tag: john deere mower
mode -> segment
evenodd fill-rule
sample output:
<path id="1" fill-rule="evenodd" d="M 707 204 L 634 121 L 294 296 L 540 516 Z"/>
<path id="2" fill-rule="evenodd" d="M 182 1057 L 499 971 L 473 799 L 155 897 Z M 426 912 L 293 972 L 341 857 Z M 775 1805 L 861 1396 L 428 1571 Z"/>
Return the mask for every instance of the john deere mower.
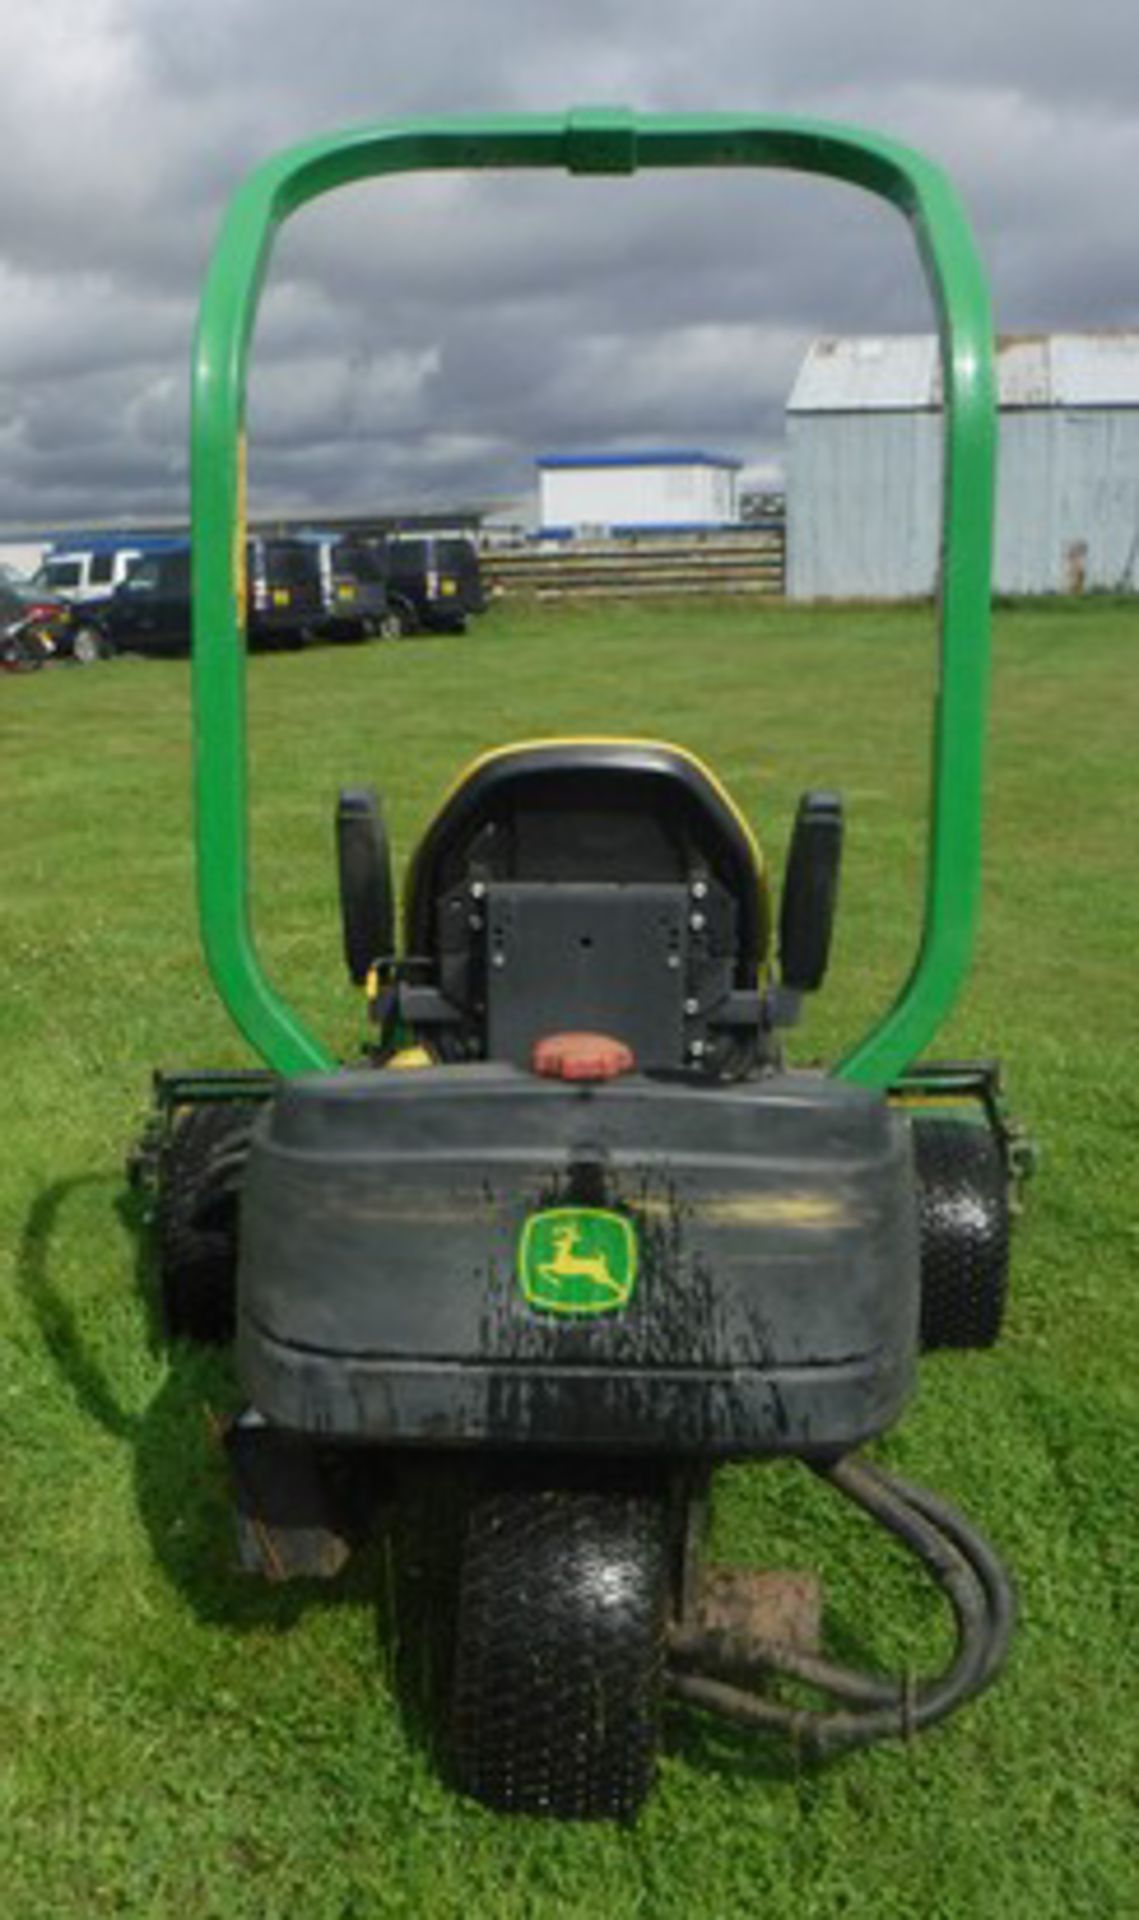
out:
<path id="1" fill-rule="evenodd" d="M 453 1783 L 494 1808 L 568 1817 L 633 1817 L 652 1784 L 665 1696 L 824 1754 L 928 1728 L 985 1687 L 1002 1665 L 1014 1618 L 1010 1582 L 990 1546 L 947 1503 L 857 1454 L 903 1413 L 922 1349 L 991 1346 L 1001 1328 L 1017 1150 L 991 1062 L 920 1063 L 966 972 L 977 900 L 988 644 L 993 420 L 991 337 L 985 282 L 953 190 L 924 158 L 866 133 L 792 120 L 580 112 L 563 117 L 446 120 L 368 128 L 287 151 L 252 174 L 233 202 L 210 268 L 196 343 L 193 406 L 194 667 L 198 864 L 203 944 L 218 992 L 264 1069 L 162 1076 L 142 1164 L 152 1179 L 162 1300 L 172 1336 L 230 1340 L 246 1404 L 227 1437 L 242 1562 L 271 1578 L 336 1573 L 368 1524 L 367 1490 L 435 1487 L 448 1512 L 418 1505 L 453 1559 L 439 1744 Z M 944 540 L 924 925 L 913 970 L 877 1023 L 829 1072 L 788 1069 L 781 1036 L 826 974 L 844 825 L 837 794 L 810 790 L 799 802 L 778 902 L 747 822 L 713 773 L 678 745 L 602 737 L 534 741 L 490 751 L 459 777 L 417 847 L 398 908 L 381 807 L 372 788 L 346 787 L 334 814 L 347 968 L 368 997 L 370 1046 L 355 1063 L 336 1059 L 267 980 L 249 914 L 244 724 L 244 399 L 248 345 L 275 227 L 306 201 L 353 180 L 423 169 L 558 167 L 578 176 L 701 166 L 782 168 L 837 177 L 893 202 L 912 226 L 939 317 L 945 401 Z M 951 1607 L 956 1644 L 944 1672 L 918 1680 L 850 1669 L 824 1653 L 812 1577 L 704 1565 L 701 1526 L 716 1465 L 738 1459 L 794 1462 L 863 1510 L 916 1557 Z"/>

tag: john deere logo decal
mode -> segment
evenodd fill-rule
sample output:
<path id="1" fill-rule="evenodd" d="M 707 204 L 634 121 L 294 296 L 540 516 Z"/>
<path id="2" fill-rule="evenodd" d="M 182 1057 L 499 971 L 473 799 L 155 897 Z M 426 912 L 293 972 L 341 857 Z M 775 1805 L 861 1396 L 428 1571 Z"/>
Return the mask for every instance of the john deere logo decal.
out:
<path id="1" fill-rule="evenodd" d="M 535 1214 L 527 1218 L 519 1246 L 518 1271 L 522 1293 L 532 1308 L 551 1313 L 582 1316 L 616 1312 L 624 1308 L 632 1296 L 637 1276 L 637 1243 L 632 1223 L 617 1213 L 591 1208 L 558 1208 Z"/>

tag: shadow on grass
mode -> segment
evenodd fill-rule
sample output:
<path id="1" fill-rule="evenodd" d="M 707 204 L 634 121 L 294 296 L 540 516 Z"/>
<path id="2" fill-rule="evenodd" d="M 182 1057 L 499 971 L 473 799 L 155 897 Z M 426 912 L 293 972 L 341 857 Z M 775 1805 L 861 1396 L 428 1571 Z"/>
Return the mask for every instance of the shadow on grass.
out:
<path id="1" fill-rule="evenodd" d="M 770 1787 L 796 1787 L 804 1800 L 819 1786 L 827 1764 L 797 1754 L 786 1738 L 776 1733 L 742 1728 L 674 1701 L 667 1704 L 664 1719 L 664 1750 L 671 1758 L 682 1761 L 697 1772 Z"/>
<path id="2" fill-rule="evenodd" d="M 375 1605 L 378 1662 L 396 1698 L 407 1742 L 446 1775 L 445 1729 L 450 1676 L 458 1550 L 470 1488 L 467 1472 L 445 1456 L 420 1458 L 401 1478 L 399 1499 L 378 1505 L 371 1538 L 334 1581 L 301 1580 L 275 1585 L 238 1569 L 227 1461 L 221 1441 L 223 1422 L 241 1407 L 242 1397 L 229 1351 L 167 1341 L 162 1331 L 141 1198 L 105 1172 L 52 1183 L 36 1197 L 26 1220 L 17 1259 L 17 1280 L 54 1366 L 82 1417 L 131 1449 L 138 1508 L 157 1563 L 200 1621 L 237 1631 L 290 1629 L 310 1606 Z M 166 1362 L 161 1385 L 140 1411 L 116 1387 L 115 1370 L 59 1276 L 66 1264 L 68 1206 L 83 1193 L 111 1188 L 117 1217 L 132 1246 L 135 1288 L 145 1310 L 145 1346 Z M 700 1771 L 795 1787 L 808 1801 L 823 1769 L 799 1759 L 778 1736 L 746 1732 L 674 1703 L 665 1710 L 666 1751 Z"/>
<path id="3" fill-rule="evenodd" d="M 109 1173 L 94 1173 L 54 1183 L 40 1192 L 28 1213 L 17 1257 L 17 1283 L 39 1330 L 45 1350 L 82 1417 L 131 1449 L 138 1508 L 157 1562 L 199 1621 L 235 1631 L 289 1631 L 311 1606 L 370 1605 L 376 1620 L 378 1664 L 394 1694 L 408 1743 L 444 1769 L 439 1730 L 448 1673 L 455 1542 L 454 1490 L 437 1466 L 409 1475 L 408 1499 L 375 1501 L 372 1533 L 334 1580 L 301 1579 L 275 1584 L 239 1569 L 228 1466 L 221 1438 L 222 1426 L 244 1403 L 229 1350 L 169 1342 L 163 1331 L 141 1198 Z M 112 1189 L 114 1210 L 132 1248 L 134 1286 L 145 1313 L 145 1350 L 166 1363 L 161 1385 L 140 1412 L 116 1386 L 116 1363 L 92 1335 L 60 1276 L 66 1265 L 69 1205 L 86 1192 Z M 122 1354 L 124 1379 L 133 1356 Z"/>
<path id="4" fill-rule="evenodd" d="M 17 1283 L 36 1321 L 47 1353 L 82 1416 L 131 1448 L 138 1508 L 159 1565 L 201 1621 L 238 1629 L 290 1628 L 308 1606 L 359 1600 L 369 1594 L 374 1571 L 363 1554 L 334 1583 L 304 1580 L 276 1586 L 238 1570 L 226 1461 L 221 1439 L 223 1422 L 241 1407 L 241 1395 L 228 1352 L 166 1341 L 161 1334 L 141 1199 L 110 1174 L 94 1173 L 54 1183 L 40 1192 L 28 1213 L 17 1257 Z M 147 1343 L 151 1356 L 161 1351 L 167 1360 L 163 1381 L 147 1406 L 137 1412 L 117 1390 L 113 1371 L 60 1280 L 68 1205 L 82 1193 L 115 1186 L 114 1209 L 133 1246 L 135 1284 L 147 1312 Z"/>

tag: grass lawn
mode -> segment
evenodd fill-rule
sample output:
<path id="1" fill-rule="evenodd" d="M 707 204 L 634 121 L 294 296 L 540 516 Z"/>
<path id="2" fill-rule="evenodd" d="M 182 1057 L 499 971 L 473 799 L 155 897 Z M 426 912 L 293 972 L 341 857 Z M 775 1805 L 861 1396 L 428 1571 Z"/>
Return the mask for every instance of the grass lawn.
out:
<path id="1" fill-rule="evenodd" d="M 305 1920 L 370 1915 L 855 1916 L 886 1920 L 1137 1914 L 1139 1343 L 1139 907 L 1135 783 L 1139 717 L 1139 607 L 1107 603 L 999 613 L 982 936 L 969 991 L 936 1049 L 999 1054 L 1044 1160 L 1016 1241 L 1010 1326 L 999 1351 L 925 1361 L 919 1396 L 881 1456 L 962 1502 L 1014 1563 L 1024 1612 L 1009 1672 L 995 1690 L 911 1749 L 883 1747 L 817 1768 L 689 1714 L 671 1714 L 659 1790 L 633 1831 L 508 1822 L 450 1796 L 398 1706 L 375 1598 L 382 1570 L 362 1560 L 337 1587 L 302 1592 L 246 1586 L 231 1570 L 223 1471 L 209 1421 L 238 1397 L 226 1358 L 160 1350 L 142 1290 L 122 1159 L 144 1113 L 151 1065 L 245 1064 L 248 1057 L 208 988 L 196 947 L 190 850 L 188 672 L 183 664 L 135 661 L 0 680 L 0 1138 L 0 1912 L 9 1920 L 113 1914 Z M 340 781 L 377 779 L 404 859 L 435 798 L 470 753 L 514 736 L 583 730 L 672 734 L 716 765 L 780 860 L 798 789 L 814 782 L 845 790 L 848 846 L 832 979 L 796 1040 L 800 1058 L 827 1057 L 857 1034 L 905 972 L 916 926 L 931 671 L 931 616 L 911 610 L 814 611 L 722 605 L 495 610 L 471 636 L 252 661 L 255 886 L 269 974 L 338 1047 L 352 1049 L 361 1017 L 341 967 L 329 820 Z M 945 1643 L 936 1603 L 888 1547 L 792 1467 L 724 1473 L 715 1518 L 716 1557 L 823 1567 L 835 1644 L 884 1661 L 933 1660 Z"/>

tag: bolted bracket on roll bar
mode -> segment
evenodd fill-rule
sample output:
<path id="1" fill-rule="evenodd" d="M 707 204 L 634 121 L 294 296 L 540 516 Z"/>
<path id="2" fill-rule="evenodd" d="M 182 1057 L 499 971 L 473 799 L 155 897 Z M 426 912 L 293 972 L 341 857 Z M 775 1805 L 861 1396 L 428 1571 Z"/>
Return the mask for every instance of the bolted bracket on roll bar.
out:
<path id="1" fill-rule="evenodd" d="M 574 175 L 627 175 L 635 172 L 638 164 L 636 128 L 628 111 L 620 107 L 572 110 L 567 116 L 564 145 L 566 170 Z"/>

